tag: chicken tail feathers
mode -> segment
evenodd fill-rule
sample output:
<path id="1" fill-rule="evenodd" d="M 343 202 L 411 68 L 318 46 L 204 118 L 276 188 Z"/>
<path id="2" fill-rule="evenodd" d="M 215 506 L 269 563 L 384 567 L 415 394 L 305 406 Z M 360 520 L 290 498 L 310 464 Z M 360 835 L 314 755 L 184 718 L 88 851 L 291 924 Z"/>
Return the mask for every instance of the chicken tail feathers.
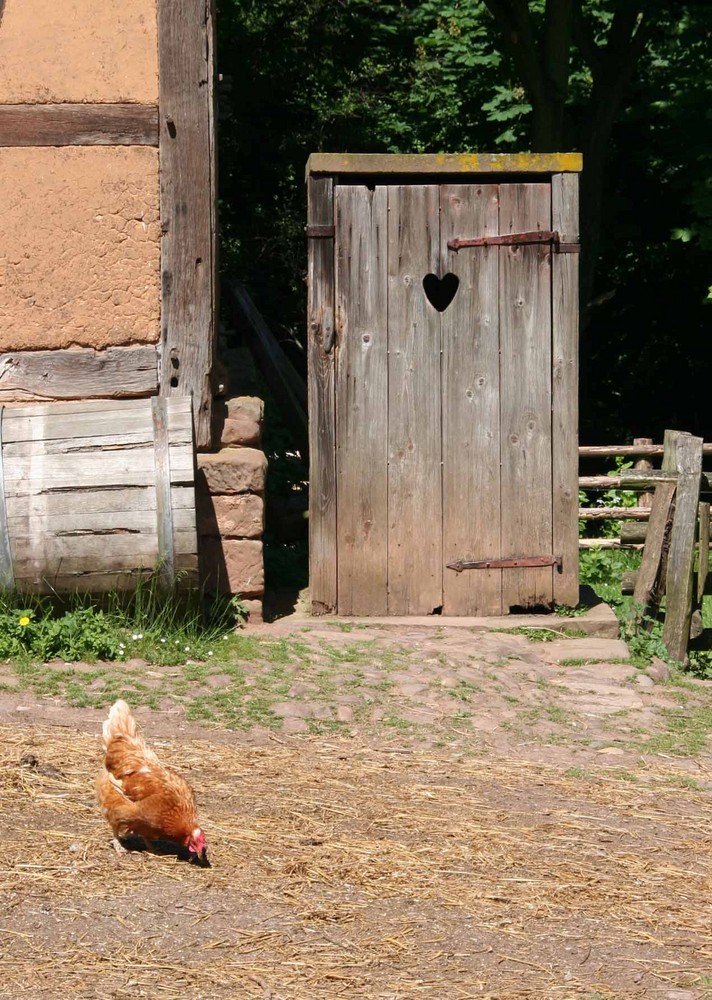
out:
<path id="1" fill-rule="evenodd" d="M 122 700 L 117 700 L 111 708 L 107 719 L 103 724 L 103 738 L 104 750 L 108 750 L 109 742 L 118 736 L 136 737 L 138 733 L 137 724 L 127 703 Z"/>

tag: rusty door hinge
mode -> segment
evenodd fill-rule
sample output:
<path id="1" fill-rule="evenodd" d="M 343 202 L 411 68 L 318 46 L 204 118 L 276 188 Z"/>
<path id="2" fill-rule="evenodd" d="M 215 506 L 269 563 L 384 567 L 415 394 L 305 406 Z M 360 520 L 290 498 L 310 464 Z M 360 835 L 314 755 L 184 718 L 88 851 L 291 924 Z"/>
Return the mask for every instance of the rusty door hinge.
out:
<path id="1" fill-rule="evenodd" d="M 329 225 L 323 226 L 321 225 L 305 225 L 305 231 L 307 238 L 319 238 L 323 239 L 335 237 L 335 225 Z"/>
<path id="2" fill-rule="evenodd" d="M 458 573 L 468 569 L 497 569 L 520 568 L 544 568 L 555 565 L 560 573 L 562 569 L 562 556 L 542 555 L 540 556 L 532 556 L 478 560 L 459 560 L 447 564 L 447 567 Z"/>
<path id="3" fill-rule="evenodd" d="M 570 253 L 579 252 L 581 246 L 577 243 L 561 243 L 558 231 L 541 231 L 537 231 L 471 238 L 455 238 L 447 242 L 448 248 L 456 252 L 463 248 L 474 247 L 501 246 L 512 246 L 551 243 L 556 253 Z"/>

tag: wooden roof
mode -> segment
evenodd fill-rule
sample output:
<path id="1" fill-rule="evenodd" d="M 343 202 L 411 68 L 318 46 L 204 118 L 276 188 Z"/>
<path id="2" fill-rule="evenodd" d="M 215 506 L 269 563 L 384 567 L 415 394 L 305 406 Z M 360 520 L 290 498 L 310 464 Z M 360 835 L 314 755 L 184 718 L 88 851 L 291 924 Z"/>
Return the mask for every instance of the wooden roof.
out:
<path id="1" fill-rule="evenodd" d="M 313 153 L 309 157 L 306 170 L 307 176 L 317 174 L 357 174 L 382 175 L 401 174 L 548 174 L 582 171 L 582 153 L 527 153 L 505 154 L 476 153 L 440 154 Z"/>

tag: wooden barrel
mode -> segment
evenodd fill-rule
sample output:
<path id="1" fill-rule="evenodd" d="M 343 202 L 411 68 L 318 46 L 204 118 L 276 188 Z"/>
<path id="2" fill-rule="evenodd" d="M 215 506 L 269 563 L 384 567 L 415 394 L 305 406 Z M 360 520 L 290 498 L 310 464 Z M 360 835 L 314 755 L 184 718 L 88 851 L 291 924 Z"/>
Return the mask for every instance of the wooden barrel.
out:
<path id="1" fill-rule="evenodd" d="M 43 593 L 80 591 L 94 593 L 135 587 L 137 579 L 158 572 L 162 585 L 171 586 L 177 575 L 186 582 L 197 577 L 197 535 L 196 530 L 193 433 L 191 399 L 180 397 L 155 397 L 137 400 L 89 400 L 73 402 L 0 407 L 0 588 Z"/>

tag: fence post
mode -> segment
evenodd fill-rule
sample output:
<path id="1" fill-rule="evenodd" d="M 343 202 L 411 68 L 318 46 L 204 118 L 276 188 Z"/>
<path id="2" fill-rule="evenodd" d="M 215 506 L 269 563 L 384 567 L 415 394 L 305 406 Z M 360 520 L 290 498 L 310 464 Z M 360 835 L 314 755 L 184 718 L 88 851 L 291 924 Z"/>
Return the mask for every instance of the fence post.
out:
<path id="1" fill-rule="evenodd" d="M 676 461 L 678 476 L 675 507 L 666 575 L 666 608 L 663 641 L 671 658 L 679 663 L 686 660 L 693 606 L 693 574 L 697 520 L 702 468 L 702 439 L 682 432 L 678 437 Z"/>

